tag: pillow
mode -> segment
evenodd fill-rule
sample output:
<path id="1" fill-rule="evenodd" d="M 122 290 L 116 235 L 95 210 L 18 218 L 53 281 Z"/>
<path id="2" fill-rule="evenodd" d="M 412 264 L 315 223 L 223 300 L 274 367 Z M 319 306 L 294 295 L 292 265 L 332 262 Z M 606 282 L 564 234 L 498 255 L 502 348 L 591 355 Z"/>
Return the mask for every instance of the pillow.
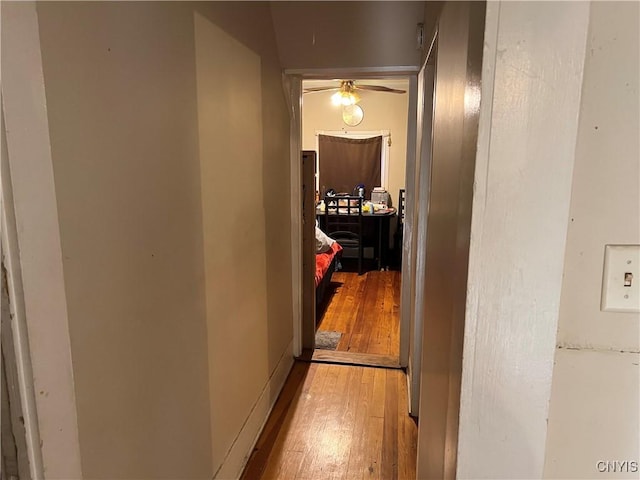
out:
<path id="1" fill-rule="evenodd" d="M 316 246 L 316 253 L 323 253 L 329 251 L 331 247 L 335 241 L 324 233 L 321 229 L 316 226 L 315 228 Z"/>

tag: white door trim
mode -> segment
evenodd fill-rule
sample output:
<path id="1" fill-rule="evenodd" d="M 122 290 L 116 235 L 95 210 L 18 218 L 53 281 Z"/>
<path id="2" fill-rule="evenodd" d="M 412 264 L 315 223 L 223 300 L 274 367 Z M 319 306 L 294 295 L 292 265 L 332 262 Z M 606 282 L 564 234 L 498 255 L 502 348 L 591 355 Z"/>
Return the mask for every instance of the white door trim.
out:
<path id="1" fill-rule="evenodd" d="M 411 273 L 413 280 L 409 288 L 413 287 L 411 315 L 410 322 L 410 346 L 408 372 L 410 385 L 409 394 L 409 413 L 413 416 L 419 416 L 420 390 L 420 381 L 422 358 L 423 326 L 426 313 L 425 306 L 425 291 L 428 217 L 431 176 L 431 168 L 434 82 L 435 78 L 435 65 L 429 65 L 425 64 L 418 77 L 419 91 L 423 92 L 418 104 L 417 159 L 417 172 L 414 184 L 416 188 L 414 214 L 414 230 L 411 261 L 414 268 Z"/>
<path id="2" fill-rule="evenodd" d="M 405 207 L 403 229 L 401 268 L 400 334 L 399 362 L 402 367 L 409 367 L 411 325 L 413 297 L 411 287 L 415 262 L 412 245 L 413 240 L 413 214 L 415 207 L 415 198 L 413 185 L 416 174 L 417 118 L 418 92 L 418 75 L 410 77 L 409 93 L 407 136 L 407 160 L 405 172 Z M 409 391 L 408 399 L 412 395 Z"/>
<path id="3" fill-rule="evenodd" d="M 302 179 L 302 125 L 301 114 L 302 92 L 302 78 L 296 74 L 285 74 L 282 79 L 290 115 L 290 185 L 291 221 L 291 263 L 292 295 L 293 333 L 292 353 L 294 357 L 299 357 L 302 353 L 303 316 L 302 241 L 302 191 L 301 187 Z"/>
<path id="4" fill-rule="evenodd" d="M 21 257 L 12 259 L 14 286 L 17 290 L 15 270 L 20 269 L 24 302 L 24 317 L 30 350 L 32 375 L 27 378 L 28 366 L 21 357 L 17 359 L 22 365 L 25 382 L 33 381 L 33 388 L 38 394 L 35 401 L 39 428 L 40 444 L 34 446 L 35 432 L 31 431 L 30 438 L 35 478 L 42 478 L 42 466 L 46 467 L 47 478 L 82 478 L 75 392 L 62 257 L 62 253 L 49 131 L 37 12 L 35 2 L 3 2 L 2 9 L 3 61 L 2 95 L 9 165 L 14 204 L 16 241 L 15 250 Z M 41 447 L 42 463 L 38 461 L 36 451 Z M 29 422 L 35 422 L 35 415 L 31 410 Z M 18 302 L 21 295 L 14 290 Z M 25 408 L 30 408 L 26 397 Z M 25 342 L 23 332 L 20 342 Z"/>
<path id="5" fill-rule="evenodd" d="M 572 179 L 589 20 L 589 2 L 487 2 L 479 125 L 473 199 L 460 403 L 457 472 L 458 478 L 543 478 L 547 427 L 560 301 Z M 513 108 L 515 98 L 522 108 Z"/>
<path id="6" fill-rule="evenodd" d="M 17 243 L 17 231 L 15 221 L 14 208 L 6 141 L 4 113 L 0 119 L 0 132 L 2 136 L 1 171 L 0 176 L 2 180 L 0 187 L 0 229 L 1 233 L 0 246 L 0 252 L 6 272 L 7 285 L 11 318 L 10 322 L 17 375 L 17 380 L 25 432 L 25 439 L 30 477 L 34 479 L 43 478 L 44 473 L 40 440 L 31 358 L 25 313 L 24 296 Z"/>
<path id="7" fill-rule="evenodd" d="M 290 141 L 291 246 L 292 268 L 293 330 L 293 356 L 300 356 L 302 352 L 302 275 L 302 229 L 301 220 L 302 216 L 301 177 L 302 125 L 301 116 L 302 94 L 302 79 L 320 79 L 342 77 L 372 78 L 390 76 L 409 77 L 409 92 L 406 166 L 415 161 L 416 119 L 415 111 L 418 67 L 401 67 L 352 68 L 334 69 L 288 69 L 284 71 L 284 81 L 286 96 L 289 102 L 291 124 Z M 401 315 L 400 324 L 400 351 L 399 360 L 402 367 L 407 367 L 409 352 L 409 317 Z M 410 302 L 410 298 L 403 298 L 401 300 L 401 312 L 403 303 Z"/>

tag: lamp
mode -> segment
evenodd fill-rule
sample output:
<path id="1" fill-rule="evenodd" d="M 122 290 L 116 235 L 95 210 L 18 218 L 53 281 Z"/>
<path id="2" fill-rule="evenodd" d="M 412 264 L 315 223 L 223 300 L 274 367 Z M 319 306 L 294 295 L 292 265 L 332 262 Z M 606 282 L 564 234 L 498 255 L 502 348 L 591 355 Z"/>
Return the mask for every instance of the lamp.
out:
<path id="1" fill-rule="evenodd" d="M 331 99 L 333 106 L 347 106 L 356 104 L 360 101 L 360 97 L 355 91 L 353 81 L 342 81 L 339 91 L 332 95 Z"/>

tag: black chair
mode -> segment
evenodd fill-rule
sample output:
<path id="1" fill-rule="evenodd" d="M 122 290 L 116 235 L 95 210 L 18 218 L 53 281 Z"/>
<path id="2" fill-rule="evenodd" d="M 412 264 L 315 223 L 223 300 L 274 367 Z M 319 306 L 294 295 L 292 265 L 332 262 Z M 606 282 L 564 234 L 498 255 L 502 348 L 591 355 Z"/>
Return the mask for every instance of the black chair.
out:
<path id="1" fill-rule="evenodd" d="M 324 200 L 325 204 L 325 229 L 327 234 L 341 245 L 347 254 L 348 251 L 356 251 L 358 260 L 358 273 L 363 274 L 363 255 L 364 251 L 363 240 L 362 215 L 362 206 L 363 198 L 358 196 L 326 196 Z"/>
<path id="2" fill-rule="evenodd" d="M 399 192 L 399 198 L 397 211 L 398 215 L 398 226 L 401 227 L 404 222 L 405 199 L 405 189 L 400 189 Z"/>
<path id="3" fill-rule="evenodd" d="M 402 252 L 403 230 L 404 219 L 405 209 L 405 189 L 399 189 L 399 195 L 397 211 L 397 219 L 396 230 L 394 234 L 394 250 L 396 263 L 399 267 L 401 264 Z"/>

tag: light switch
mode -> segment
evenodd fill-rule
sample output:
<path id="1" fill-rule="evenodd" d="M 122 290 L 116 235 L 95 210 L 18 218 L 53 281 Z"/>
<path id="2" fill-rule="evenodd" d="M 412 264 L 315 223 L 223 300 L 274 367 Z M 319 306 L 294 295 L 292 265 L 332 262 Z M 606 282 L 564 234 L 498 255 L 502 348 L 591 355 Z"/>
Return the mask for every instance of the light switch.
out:
<path id="1" fill-rule="evenodd" d="M 605 245 L 605 251 L 603 281 L 602 289 L 601 306 L 601 311 L 624 312 L 640 312 L 640 245 Z"/>

